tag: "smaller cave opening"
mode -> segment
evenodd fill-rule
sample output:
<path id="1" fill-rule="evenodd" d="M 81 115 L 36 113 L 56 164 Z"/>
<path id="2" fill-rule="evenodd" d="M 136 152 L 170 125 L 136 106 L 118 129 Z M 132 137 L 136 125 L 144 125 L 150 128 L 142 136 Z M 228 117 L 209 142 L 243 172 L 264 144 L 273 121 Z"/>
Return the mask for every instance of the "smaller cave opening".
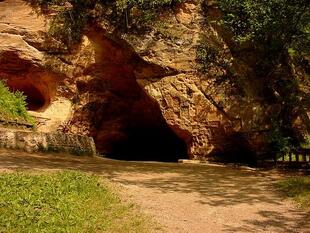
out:
<path id="1" fill-rule="evenodd" d="M 46 106 L 48 101 L 46 98 L 38 88 L 34 85 L 30 83 L 24 82 L 16 82 L 8 81 L 8 86 L 11 90 L 15 92 L 18 91 L 22 92 L 26 98 L 27 108 L 28 110 L 33 111 L 39 111 Z"/>
<path id="2" fill-rule="evenodd" d="M 187 151 L 187 146 L 185 142 L 181 139 L 167 126 L 155 127 L 157 126 L 146 126 L 144 127 L 139 127 L 129 128 L 124 132 L 126 136 L 125 138 L 114 143 L 113 147 L 112 152 L 108 157 L 115 159 L 131 161 L 147 161 L 170 162 L 176 162 L 180 159 L 184 159 L 188 158 Z"/>
<path id="3" fill-rule="evenodd" d="M 221 153 L 217 153 L 215 156 L 215 160 L 221 162 L 230 163 L 245 164 L 252 167 L 256 167 L 257 163 L 257 158 L 255 152 L 252 150 L 248 140 L 247 139 L 242 133 L 234 133 L 228 137 L 227 140 L 228 141 L 230 146 L 223 152 Z"/>

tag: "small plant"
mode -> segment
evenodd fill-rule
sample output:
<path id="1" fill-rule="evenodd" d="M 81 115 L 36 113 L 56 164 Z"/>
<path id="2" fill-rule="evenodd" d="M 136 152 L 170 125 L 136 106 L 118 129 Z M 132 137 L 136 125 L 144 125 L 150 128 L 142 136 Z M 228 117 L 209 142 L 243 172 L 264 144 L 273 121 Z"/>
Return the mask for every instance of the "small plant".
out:
<path id="1" fill-rule="evenodd" d="M 154 26 L 157 32 L 158 33 L 166 39 L 168 39 L 172 41 L 182 40 L 182 41 L 186 40 L 184 38 L 185 29 L 184 28 L 175 26 L 176 25 L 171 26 L 171 23 L 168 21 L 158 21 Z"/>
<path id="2" fill-rule="evenodd" d="M 301 144 L 302 147 L 305 148 L 310 148 L 310 135 L 305 135 L 303 140 Z"/>
<path id="3" fill-rule="evenodd" d="M 229 71 L 231 66 L 232 66 L 232 58 L 227 57 L 227 54 L 225 54 L 225 50 L 221 48 L 219 48 L 213 45 L 211 45 L 206 42 L 202 40 L 198 46 L 197 48 L 196 55 L 199 66 L 198 70 L 203 73 L 208 73 L 212 67 L 213 68 L 218 67 L 226 71 Z"/>
<path id="4" fill-rule="evenodd" d="M 22 92 L 16 91 L 15 93 L 11 92 L 4 82 L 0 81 L 0 116 L 3 120 L 14 121 L 30 123 L 34 125 L 34 119 L 28 114 L 26 106 L 27 106 L 26 99 Z"/>
<path id="5" fill-rule="evenodd" d="M 294 143 L 294 141 L 292 137 L 284 133 L 285 131 L 285 126 L 280 122 L 282 121 L 277 121 L 273 120 L 271 124 L 271 129 L 268 136 L 268 141 L 271 148 L 276 157 L 277 158 L 278 158 L 293 152 L 294 151 L 296 147 Z"/>

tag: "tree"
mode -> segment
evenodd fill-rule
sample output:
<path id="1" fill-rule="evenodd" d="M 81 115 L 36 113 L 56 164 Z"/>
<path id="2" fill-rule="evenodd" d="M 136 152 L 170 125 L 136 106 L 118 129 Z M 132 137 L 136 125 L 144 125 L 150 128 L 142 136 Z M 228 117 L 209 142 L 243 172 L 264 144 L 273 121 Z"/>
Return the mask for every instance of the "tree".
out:
<path id="1" fill-rule="evenodd" d="M 310 49 L 310 2 L 307 0 L 220 0 L 219 4 L 225 15 L 223 21 L 225 25 L 230 27 L 234 34 L 237 41 L 241 42 L 248 41 L 254 42 L 257 46 L 261 46 L 265 49 L 272 53 L 274 59 L 277 59 L 280 54 L 289 50 L 292 49 L 303 55 L 309 55 Z"/>
<path id="2" fill-rule="evenodd" d="M 305 107 L 302 103 L 305 99 L 309 98 L 309 93 L 304 93 L 300 90 L 295 67 L 301 65 L 305 71 L 305 78 L 309 78 L 310 32 L 310 2 L 307 0 L 219 0 L 219 5 L 224 14 L 222 23 L 233 32 L 235 41 L 241 44 L 246 42 L 250 42 L 257 54 L 260 54 L 260 59 L 255 68 L 256 73 L 258 77 L 263 77 L 266 81 L 266 88 L 270 88 L 273 96 L 282 107 L 281 112 L 277 119 L 272 120 L 277 123 L 273 128 L 277 133 L 282 142 L 294 141 L 294 133 L 292 129 L 292 122 L 300 114 L 304 115 Z"/>

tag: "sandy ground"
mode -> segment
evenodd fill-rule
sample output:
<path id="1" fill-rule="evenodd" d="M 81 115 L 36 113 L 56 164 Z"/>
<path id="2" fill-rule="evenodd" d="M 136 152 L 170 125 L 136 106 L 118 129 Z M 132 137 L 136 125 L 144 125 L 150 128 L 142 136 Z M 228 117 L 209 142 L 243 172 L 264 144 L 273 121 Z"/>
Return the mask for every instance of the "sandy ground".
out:
<path id="1" fill-rule="evenodd" d="M 274 189 L 272 183 L 282 176 L 273 172 L 266 172 L 228 167 L 207 165 L 174 164 L 164 163 L 123 162 L 97 158 L 83 158 L 61 155 L 53 155 L 27 154 L 20 152 L 0 150 L 0 171 L 23 170 L 43 170 L 48 171 L 62 169 L 71 169 L 94 173 L 107 178 L 121 186 L 122 196 L 126 199 L 138 204 L 146 215 L 151 216 L 162 225 L 163 232 L 183 232 L 198 233 L 236 232 L 310 232 L 310 214 L 296 208 L 293 203 L 283 199 Z"/>
<path id="2" fill-rule="evenodd" d="M 41 118 L 42 123 L 37 122 L 37 129 L 41 132 L 52 132 L 57 131 L 58 127 L 63 124 L 69 120 L 72 113 L 72 103 L 68 100 L 64 98 L 57 98 L 59 99 L 53 101 L 44 111 L 37 112 L 29 111 L 29 114 L 34 117 L 38 117 Z"/>

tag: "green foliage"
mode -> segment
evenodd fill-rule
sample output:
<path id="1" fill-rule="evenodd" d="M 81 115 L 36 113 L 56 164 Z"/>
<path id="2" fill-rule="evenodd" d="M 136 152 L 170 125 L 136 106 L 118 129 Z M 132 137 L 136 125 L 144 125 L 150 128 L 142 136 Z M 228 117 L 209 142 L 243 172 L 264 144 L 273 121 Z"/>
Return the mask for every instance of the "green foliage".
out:
<path id="1" fill-rule="evenodd" d="M 196 53 L 197 61 L 199 65 L 199 70 L 204 73 L 208 73 L 208 71 L 212 68 L 216 67 L 216 66 L 221 68 L 225 70 L 229 70 L 232 64 L 232 60 L 228 59 L 226 54 L 225 53 L 224 49 L 211 45 L 209 45 L 205 42 L 201 42 L 197 48 Z"/>
<path id="2" fill-rule="evenodd" d="M 310 176 L 305 176 L 307 177 L 295 177 L 291 178 L 281 181 L 276 184 L 277 188 L 281 191 L 287 196 L 294 199 L 301 207 L 310 210 Z"/>
<path id="3" fill-rule="evenodd" d="M 276 57 L 282 50 L 287 50 L 290 48 L 303 54 L 309 54 L 310 48 L 310 4 L 308 0 L 219 0 L 220 7 L 224 13 L 223 23 L 230 28 L 239 42 L 248 41 L 256 42 L 256 45 L 263 46 Z"/>
<path id="4" fill-rule="evenodd" d="M 126 10 L 126 9 L 134 7 L 138 7 L 141 9 L 158 9 L 159 7 L 170 6 L 173 4 L 178 3 L 183 1 L 181 0 L 115 0 L 116 4 L 118 7 L 120 11 Z"/>
<path id="5" fill-rule="evenodd" d="M 18 91 L 14 93 L 10 92 L 7 86 L 1 81 L 0 82 L 0 117 L 4 120 L 14 120 L 23 121 L 34 124 L 34 121 L 29 115 L 26 108 L 27 104 L 26 103 L 26 98 L 22 93 Z"/>
<path id="6" fill-rule="evenodd" d="M 274 121 L 269 137 L 270 144 L 276 153 L 288 153 L 294 146 L 296 138 L 292 129 L 293 118 L 302 106 L 300 101 L 302 95 L 297 80 L 294 65 L 294 61 L 297 57 L 304 58 L 310 55 L 310 2 L 307 0 L 219 0 L 219 5 L 224 14 L 221 24 L 226 26 L 234 35 L 235 41 L 240 44 L 245 44 L 251 47 L 257 58 L 257 62 L 253 67 L 257 77 L 262 77 L 262 81 L 265 86 L 265 91 L 264 96 L 273 103 L 278 103 L 281 107 L 281 111 L 278 116 Z M 306 61 L 305 58 L 300 60 Z"/>
<path id="7" fill-rule="evenodd" d="M 304 135 L 304 138 L 301 144 L 302 148 L 305 148 L 310 149 L 310 135 Z"/>
<path id="8" fill-rule="evenodd" d="M 156 28 L 156 33 L 161 35 L 161 37 L 167 40 L 169 40 L 173 42 L 180 41 L 180 40 L 185 41 L 184 36 L 184 35 L 186 29 L 182 28 L 184 27 L 173 25 L 173 23 L 168 21 L 159 21 L 155 24 L 154 25 L 155 30 Z"/>
<path id="9" fill-rule="evenodd" d="M 271 148 L 278 158 L 284 154 L 285 155 L 292 152 L 295 148 L 295 146 L 293 142 L 293 138 L 287 135 L 285 135 L 285 128 L 284 130 L 285 124 L 284 126 L 282 122 L 273 121 L 271 129 L 268 135 L 268 141 L 271 147 Z"/>
<path id="10" fill-rule="evenodd" d="M 60 232 L 130 232 L 142 232 L 145 226 L 143 218 L 133 214 L 131 207 L 123 205 L 117 196 L 111 192 L 108 188 L 100 183 L 99 178 L 95 176 L 91 176 L 76 172 L 63 172 L 47 175 L 31 175 L 22 173 L 0 174 L 0 211 L 1 215 L 0 222 L 0 232 Z"/>
<path id="11" fill-rule="evenodd" d="M 66 1 L 58 0 L 26 0 L 31 6 L 39 12 L 48 13 L 51 11 L 58 12 L 52 19 L 50 30 L 50 34 L 64 42 L 69 47 L 80 41 L 84 29 L 89 25 L 106 21 L 108 22 L 119 30 L 133 31 L 139 28 L 143 27 L 143 28 L 157 20 L 157 16 L 166 9 L 172 8 L 175 4 L 184 1 L 182 0 L 101 0 L 70 0 Z"/>

